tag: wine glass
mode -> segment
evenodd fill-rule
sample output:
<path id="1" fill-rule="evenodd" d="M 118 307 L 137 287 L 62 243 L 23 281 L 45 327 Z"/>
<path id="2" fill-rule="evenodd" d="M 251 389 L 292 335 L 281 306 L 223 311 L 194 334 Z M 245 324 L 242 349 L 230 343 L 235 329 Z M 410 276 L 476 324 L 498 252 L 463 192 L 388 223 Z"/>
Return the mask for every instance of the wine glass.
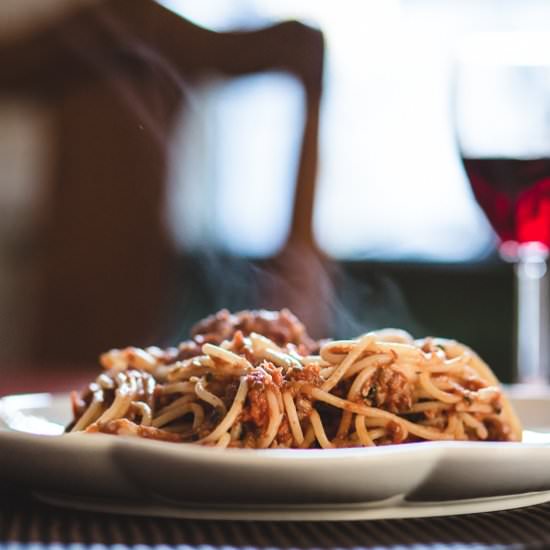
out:
<path id="1" fill-rule="evenodd" d="M 549 309 L 544 277 L 550 242 L 550 42 L 548 36 L 522 32 L 506 33 L 473 34 L 461 42 L 455 59 L 453 79 L 453 102 L 457 143 L 466 173 L 476 199 L 500 239 L 499 251 L 504 260 L 514 262 L 517 285 L 517 337 L 516 348 L 517 382 L 529 384 L 548 383 L 547 337 L 545 330 Z"/>

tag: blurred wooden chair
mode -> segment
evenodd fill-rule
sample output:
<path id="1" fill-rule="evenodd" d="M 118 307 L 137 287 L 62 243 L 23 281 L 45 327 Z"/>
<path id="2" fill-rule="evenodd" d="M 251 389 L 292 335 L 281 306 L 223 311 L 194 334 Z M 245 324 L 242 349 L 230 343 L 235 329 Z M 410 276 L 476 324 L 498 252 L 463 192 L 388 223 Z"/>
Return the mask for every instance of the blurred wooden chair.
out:
<path id="1" fill-rule="evenodd" d="M 48 185 L 40 247 L 40 285 L 36 342 L 29 347 L 40 360 L 72 361 L 90 359 L 106 348 L 129 343 L 147 344 L 158 331 L 174 255 L 164 224 L 163 213 L 168 165 L 167 144 L 178 113 L 185 103 L 185 82 L 209 73 L 235 76 L 264 71 L 286 71 L 296 76 L 304 86 L 306 102 L 300 160 L 296 180 L 291 229 L 282 257 L 291 250 L 315 251 L 311 225 L 317 161 L 317 141 L 322 80 L 324 44 L 321 32 L 297 22 L 286 22 L 251 32 L 214 32 L 197 26 L 150 0 L 104 0 L 98 3 L 86 3 L 46 28 L 27 37 L 0 43 L 0 93 L 27 93 L 46 100 L 54 111 L 54 153 Z"/>

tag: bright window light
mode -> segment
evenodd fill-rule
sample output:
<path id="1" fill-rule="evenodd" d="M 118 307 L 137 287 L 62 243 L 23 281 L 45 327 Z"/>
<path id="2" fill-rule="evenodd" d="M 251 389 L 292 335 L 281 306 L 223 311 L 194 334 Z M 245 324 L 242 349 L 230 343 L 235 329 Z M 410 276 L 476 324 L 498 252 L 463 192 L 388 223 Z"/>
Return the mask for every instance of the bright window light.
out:
<path id="1" fill-rule="evenodd" d="M 438 261 L 465 261 L 478 259 L 494 248 L 495 236 L 473 198 L 456 149 L 452 119 L 450 80 L 454 47 L 466 34 L 474 32 L 542 32 L 550 16 L 550 4 L 544 0 L 355 0 L 342 3 L 331 0 L 178 0 L 165 1 L 166 5 L 198 23 L 217 29 L 263 25 L 267 21 L 295 18 L 318 23 L 325 33 L 327 45 L 326 87 L 322 114 L 320 168 L 314 228 L 320 247 L 336 258 L 411 259 Z M 225 84 L 217 93 L 211 93 L 202 113 L 208 118 L 208 153 L 201 153 L 202 162 L 208 163 L 209 184 L 202 187 L 216 194 L 194 199 L 194 213 L 190 217 L 179 211 L 174 215 L 193 221 L 194 229 L 180 226 L 179 232 L 195 233 L 232 252 L 252 256 L 269 256 L 281 245 L 288 229 L 291 190 L 294 180 L 301 111 L 299 107 L 300 97 L 287 81 L 259 81 L 249 87 L 246 80 Z M 199 216 L 211 216 L 215 223 L 200 221 Z M 188 245 L 193 239 L 179 238 Z"/>

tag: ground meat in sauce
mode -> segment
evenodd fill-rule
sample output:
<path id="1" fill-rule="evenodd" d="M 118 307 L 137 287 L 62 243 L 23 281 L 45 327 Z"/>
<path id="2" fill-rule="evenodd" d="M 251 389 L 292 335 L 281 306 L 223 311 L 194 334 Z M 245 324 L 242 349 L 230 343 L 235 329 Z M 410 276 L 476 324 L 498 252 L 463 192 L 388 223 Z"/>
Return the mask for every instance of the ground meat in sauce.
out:
<path id="1" fill-rule="evenodd" d="M 272 384 L 280 388 L 283 384 L 284 380 L 283 369 L 280 367 L 276 367 L 273 363 L 267 362 L 262 363 L 262 368 L 271 376 Z"/>
<path id="2" fill-rule="evenodd" d="M 277 433 L 276 440 L 277 444 L 281 445 L 285 447 L 289 447 L 292 445 L 293 439 L 292 433 L 290 429 L 290 425 L 286 416 L 282 421 Z"/>
<path id="3" fill-rule="evenodd" d="M 396 422 L 391 421 L 385 426 L 392 443 L 396 444 L 397 443 L 402 443 L 406 438 L 408 434 L 407 434 L 406 430 L 403 429 L 401 425 Z"/>
<path id="4" fill-rule="evenodd" d="M 252 421 L 258 427 L 262 428 L 266 426 L 268 421 L 268 407 L 265 389 L 264 387 L 255 387 L 249 390 L 247 400 L 249 405 L 244 409 L 241 417 L 244 422 Z"/>
<path id="5" fill-rule="evenodd" d="M 513 440 L 510 426 L 507 423 L 503 422 L 497 418 L 486 418 L 483 422 L 488 432 L 487 441 L 509 441 Z"/>
<path id="6" fill-rule="evenodd" d="M 371 406 L 384 409 L 394 413 L 404 413 L 410 410 L 413 404 L 413 399 L 414 387 L 401 372 L 395 370 L 389 367 L 379 367 L 363 387 L 362 396 L 365 403 Z"/>
<path id="7" fill-rule="evenodd" d="M 282 370 L 268 361 L 264 361 L 261 365 L 247 374 L 248 389 L 248 393 L 245 405 L 241 414 L 241 418 L 243 422 L 248 422 L 252 421 L 258 428 L 265 428 L 269 420 L 269 409 L 266 392 L 271 387 L 280 387 L 283 382 L 283 377 Z"/>
<path id="8" fill-rule="evenodd" d="M 315 385 L 316 386 L 320 386 L 322 382 L 319 365 L 315 364 L 307 364 L 301 369 L 293 369 L 287 372 L 286 377 L 289 381 L 303 382 Z"/>
<path id="9" fill-rule="evenodd" d="M 256 332 L 272 340 L 281 347 L 290 344 L 298 346 L 310 353 L 316 352 L 320 346 L 307 333 L 303 324 L 287 308 L 278 312 L 263 310 L 247 310 L 232 314 L 228 310 L 223 310 L 202 320 L 194 326 L 191 333 L 193 340 L 199 344 L 207 342 L 218 344 L 225 340 L 230 340 L 236 331 L 241 331 L 245 337 L 252 332 Z"/>
<path id="10" fill-rule="evenodd" d="M 265 371 L 270 368 L 276 369 L 271 363 L 265 361 L 264 366 L 267 368 L 255 368 L 247 375 L 248 389 L 247 399 L 240 418 L 244 422 L 253 422 L 258 428 L 264 428 L 267 424 L 269 420 L 268 406 L 266 392 L 269 387 L 275 385 L 272 376 Z"/>

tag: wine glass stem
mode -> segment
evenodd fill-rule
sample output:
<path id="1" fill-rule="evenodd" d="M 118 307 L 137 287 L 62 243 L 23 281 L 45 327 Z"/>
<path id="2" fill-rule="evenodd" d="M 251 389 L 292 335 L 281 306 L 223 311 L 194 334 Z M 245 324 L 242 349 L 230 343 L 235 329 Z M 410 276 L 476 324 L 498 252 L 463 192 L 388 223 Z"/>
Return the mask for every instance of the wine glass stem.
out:
<path id="1" fill-rule="evenodd" d="M 518 310 L 517 327 L 517 382 L 528 384 L 543 384 L 548 382 L 548 365 L 547 354 L 542 348 L 547 342 L 543 335 L 547 326 L 546 318 L 548 314 L 548 294 L 545 287 L 546 257 L 538 253 L 531 253 L 527 248 L 522 250 L 515 266 L 517 286 L 517 306 Z"/>

